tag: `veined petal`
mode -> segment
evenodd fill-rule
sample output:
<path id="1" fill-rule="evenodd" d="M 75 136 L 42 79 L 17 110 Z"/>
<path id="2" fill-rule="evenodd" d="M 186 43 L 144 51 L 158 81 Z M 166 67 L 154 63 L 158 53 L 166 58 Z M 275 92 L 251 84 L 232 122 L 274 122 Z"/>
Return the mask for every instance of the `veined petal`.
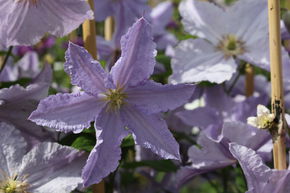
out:
<path id="1" fill-rule="evenodd" d="M 48 1 L 38 1 L 35 5 L 28 1 L 13 1 L 10 3 L 12 7 L 7 14 L 4 26 L 1 26 L 1 30 L 6 29 L 7 41 L 8 46 L 13 45 L 32 45 L 36 43 L 47 33 L 49 33 L 59 37 L 59 36 L 63 36 L 69 33 L 76 28 L 83 22 L 87 19 L 93 19 L 93 14 L 85 0 L 52 0 Z M 0 4 L 2 4 L 5 0 L 1 0 Z"/>
<path id="2" fill-rule="evenodd" d="M 71 83 L 80 87 L 85 91 L 96 96 L 99 92 L 104 92 L 106 91 L 106 87 L 105 82 L 108 77 L 108 75 L 97 61 L 93 59 L 89 53 L 84 48 L 70 42 L 69 45 L 68 49 L 66 52 L 66 57 L 65 70 L 71 77 Z"/>
<path id="3" fill-rule="evenodd" d="M 290 178 L 290 170 L 272 170 L 267 166 L 263 162 L 261 158 L 256 153 L 256 152 L 251 149 L 244 146 L 233 143 L 231 143 L 229 148 L 234 157 L 238 160 L 241 166 L 246 177 L 249 193 L 282 193 L 290 191 L 290 184 L 288 183 Z"/>
<path id="4" fill-rule="evenodd" d="M 153 33 L 158 35 L 163 33 L 166 27 L 166 26 L 170 21 L 172 17 L 173 11 L 173 6 L 172 2 L 168 1 L 167 1 L 159 3 L 156 7 L 155 6 L 152 10 L 150 14 L 150 15 L 152 19 L 153 31 L 154 31 Z"/>
<path id="5" fill-rule="evenodd" d="M 18 175 L 23 176 L 28 175 L 27 179 L 27 183 L 30 184 L 29 189 L 30 192 L 43 193 L 41 192 L 54 193 L 69 193 L 75 189 L 82 182 L 81 175 L 81 169 L 84 165 L 87 157 L 83 153 L 76 150 L 70 147 L 63 146 L 56 143 L 45 142 L 40 144 L 36 146 L 23 157 L 21 165 L 18 170 Z"/>
<path id="6" fill-rule="evenodd" d="M 105 0 L 94 0 L 94 4 L 95 10 L 94 9 L 95 17 L 96 21 L 101 21 L 105 20 L 108 16 L 112 16 L 114 13 L 113 7 L 116 5 L 116 2 Z"/>
<path id="7" fill-rule="evenodd" d="M 187 83 L 204 81 L 208 81 L 216 83 L 221 83 L 231 78 L 233 74 L 236 70 L 236 65 L 234 61 L 231 57 L 226 59 L 223 54 L 215 49 L 214 45 L 213 45 L 202 39 L 189 39 L 181 42 L 177 47 L 175 51 L 175 55 L 172 60 L 172 67 L 173 73 L 170 78 L 170 82 L 175 83 Z"/>
<path id="8" fill-rule="evenodd" d="M 9 175 L 13 175 L 14 171 L 18 166 L 21 161 L 23 155 L 26 153 L 27 149 L 27 144 L 26 142 L 18 130 L 16 130 L 14 126 L 7 124 L 3 122 L 0 122 L 0 179 L 2 178 L 1 172 L 5 172 Z"/>
<path id="9" fill-rule="evenodd" d="M 143 84 L 135 87 L 130 88 L 126 91 L 128 103 L 136 105 L 139 108 L 143 110 L 149 114 L 168 111 L 168 110 L 172 110 L 186 103 L 192 95 L 195 88 L 195 86 L 193 85 L 163 85 L 159 83 L 156 83 L 152 81 L 147 81 Z"/>
<path id="10" fill-rule="evenodd" d="M 97 119 L 95 123 L 96 134 L 97 138 L 97 143 L 93 150 L 92 150 L 85 166 L 82 173 L 82 176 L 84 180 L 84 186 L 88 186 L 99 182 L 110 173 L 114 171 L 118 167 L 119 161 L 121 158 L 121 150 L 120 145 L 124 137 L 128 135 L 128 133 L 125 129 L 123 122 L 121 121 L 119 112 L 106 112 L 106 109 L 104 109 Z"/>
<path id="11" fill-rule="evenodd" d="M 196 35 L 202 38 L 206 38 L 212 43 L 216 45 L 222 37 L 222 36 L 226 34 L 227 30 L 225 26 L 228 21 L 224 10 L 217 6 L 212 3 L 195 0 L 185 0 L 180 3 L 179 8 L 179 12 L 182 17 L 182 21 L 186 31 L 192 34 L 192 35 Z"/>
<path id="12" fill-rule="evenodd" d="M 161 115 L 157 114 L 148 115 L 143 113 L 132 106 L 126 105 L 121 111 L 121 115 L 128 128 L 132 130 L 133 136 L 135 139 L 136 143 L 146 148 L 150 148 L 153 152 L 166 159 L 175 159 L 180 160 L 179 148 L 178 144 L 168 129 L 165 121 L 161 117 Z"/>
<path id="13" fill-rule="evenodd" d="M 67 132 L 73 131 L 74 132 L 80 132 L 81 130 L 90 126 L 90 122 L 94 120 L 98 115 L 101 110 L 102 110 L 106 103 L 100 99 L 96 97 L 88 95 L 85 93 L 77 93 L 75 94 L 59 94 L 50 96 L 40 102 L 36 110 L 30 115 L 29 119 L 39 125 L 46 126 L 54 128 L 58 131 Z"/>
<path id="14" fill-rule="evenodd" d="M 141 18 L 131 27 L 126 35 L 122 37 L 121 44 L 121 56 L 111 70 L 112 75 L 113 77 L 114 83 L 120 87 L 124 87 L 126 85 L 133 86 L 139 83 L 144 80 L 148 79 L 153 72 L 155 64 L 155 44 L 153 43 L 152 36 L 151 27 L 149 23 L 143 18 Z"/>

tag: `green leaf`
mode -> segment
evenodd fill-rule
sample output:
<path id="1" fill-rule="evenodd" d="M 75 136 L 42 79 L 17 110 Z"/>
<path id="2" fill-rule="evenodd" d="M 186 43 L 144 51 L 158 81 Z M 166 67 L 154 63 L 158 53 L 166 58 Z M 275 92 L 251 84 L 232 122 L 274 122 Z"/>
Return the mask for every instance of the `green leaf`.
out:
<path id="1" fill-rule="evenodd" d="M 92 150 L 95 145 L 95 140 L 93 137 L 92 139 L 90 135 L 84 135 L 80 136 L 74 140 L 71 146 L 77 149 L 82 150 L 89 152 Z"/>

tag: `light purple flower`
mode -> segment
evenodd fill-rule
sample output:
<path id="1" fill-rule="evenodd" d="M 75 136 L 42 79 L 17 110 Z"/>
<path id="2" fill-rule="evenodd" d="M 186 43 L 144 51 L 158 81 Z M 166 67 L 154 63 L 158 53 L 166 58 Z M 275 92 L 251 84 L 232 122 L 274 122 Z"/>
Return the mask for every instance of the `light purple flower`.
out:
<path id="1" fill-rule="evenodd" d="M 44 69 L 34 81 L 33 79 L 33 83 L 29 85 L 25 88 L 19 85 L 14 85 L 8 88 L 0 89 L 0 121 L 8 122 L 13 125 L 22 132 L 22 134 L 27 140 L 32 145 L 39 141 L 54 140 L 55 138 L 55 134 L 48 130 L 35 124 L 27 119 L 31 113 L 37 106 L 39 100 L 47 96 L 48 92 L 49 85 L 51 81 L 52 72 L 50 67 L 46 66 Z"/>
<path id="2" fill-rule="evenodd" d="M 285 193 L 290 192 L 290 186 L 289 182 L 290 178 L 290 170 L 279 170 L 271 169 L 263 163 L 263 161 L 259 155 L 253 150 L 245 146 L 234 143 L 231 143 L 229 146 L 230 151 L 234 157 L 238 160 L 244 172 L 247 181 L 248 189 L 247 193 Z"/>
<path id="3" fill-rule="evenodd" d="M 90 126 L 90 121 L 95 121 L 97 143 L 90 155 L 86 165 L 83 171 L 84 185 L 87 186 L 98 182 L 103 178 L 116 169 L 120 158 L 121 150 L 119 146 L 123 138 L 131 132 L 137 144 L 150 149 L 155 153 L 166 159 L 180 159 L 179 150 L 179 146 L 167 128 L 166 122 L 161 117 L 160 112 L 174 109 L 183 104 L 189 99 L 193 92 L 195 86 L 189 85 L 162 85 L 148 80 L 153 71 L 155 63 L 155 46 L 152 39 L 151 27 L 145 19 L 141 18 L 130 28 L 127 34 L 123 37 L 121 42 L 122 52 L 121 56 L 108 74 L 99 63 L 92 58 L 85 49 L 71 43 L 66 53 L 66 57 L 65 70 L 71 77 L 72 84 L 76 85 L 82 88 L 84 92 L 72 94 L 59 94 L 51 96 L 41 101 L 36 111 L 31 114 L 30 119 L 40 125 L 47 126 L 55 128 L 59 131 L 67 132 L 72 131 L 76 133 Z"/>
<path id="4" fill-rule="evenodd" d="M 17 192 L 46 193 L 69 193 L 76 188 L 82 182 L 81 175 L 81 168 L 85 163 L 86 156 L 82 153 L 69 147 L 58 145 L 60 144 L 48 142 L 41 143 L 30 149 L 24 139 L 20 134 L 19 130 L 17 130 L 12 126 L 0 121 L 0 192 Z"/>
<path id="5" fill-rule="evenodd" d="M 31 45 L 35 44 L 47 33 L 60 37 L 66 35 L 76 28 L 87 19 L 93 19 L 93 14 L 85 0 L 14 0 L 10 1 L 4 0 L 0 0 L 0 34 L 1 44 L 4 44 L 6 47 L 20 45 Z"/>
<path id="6" fill-rule="evenodd" d="M 202 147 L 201 149 L 197 147 L 193 146 L 188 150 L 189 161 L 191 162 L 191 166 L 182 167 L 177 175 L 177 186 L 179 187 L 197 175 L 217 169 L 225 167 L 236 163 L 236 159 L 232 156 L 229 150 L 229 143 L 234 142 L 251 148 L 256 150 L 263 146 L 270 139 L 270 135 L 266 132 L 246 125 L 240 122 L 226 122 L 223 127 L 221 135 L 217 139 L 213 139 L 212 134 L 210 129 L 203 131 L 200 135 L 197 143 Z"/>
<path id="7" fill-rule="evenodd" d="M 173 74 L 169 79 L 174 83 L 208 81 L 216 83 L 221 83 L 231 78 L 236 71 L 237 65 L 235 59 L 243 60 L 251 64 L 256 65 L 267 70 L 270 68 L 269 61 L 268 29 L 267 14 L 267 1 L 263 0 L 258 1 L 254 0 L 240 0 L 236 2 L 231 6 L 223 9 L 211 3 L 197 0 L 183 0 L 180 5 L 179 9 L 185 29 L 188 32 L 192 35 L 196 35 L 200 38 L 194 39 L 183 40 L 177 47 L 175 51 L 175 55 L 172 61 Z M 283 57 L 289 58 L 283 49 Z"/>

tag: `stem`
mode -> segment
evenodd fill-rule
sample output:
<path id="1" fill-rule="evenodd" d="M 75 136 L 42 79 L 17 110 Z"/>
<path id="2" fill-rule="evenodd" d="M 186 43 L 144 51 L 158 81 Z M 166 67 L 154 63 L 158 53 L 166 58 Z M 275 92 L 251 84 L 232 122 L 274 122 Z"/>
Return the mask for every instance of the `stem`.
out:
<path id="1" fill-rule="evenodd" d="M 2 64 L 0 66 L 0 74 L 2 72 L 5 67 L 8 60 L 12 52 L 13 46 L 10 46 L 7 52 Z"/>
<path id="2" fill-rule="evenodd" d="M 97 60 L 97 54 L 96 35 L 96 25 L 94 20 L 86 20 L 83 24 L 82 26 L 83 30 L 83 35 L 84 45 L 85 47 L 95 60 L 96 58 Z M 105 193 L 105 186 L 104 181 L 101 181 L 100 183 L 92 185 L 93 191 L 93 193 Z M 87 0 L 92 10 L 94 10 L 94 1 L 92 0 Z"/>
<path id="3" fill-rule="evenodd" d="M 254 91 L 254 71 L 253 67 L 249 64 L 246 64 L 245 71 L 245 93 L 247 97 L 249 97 L 253 95 Z"/>
<path id="4" fill-rule="evenodd" d="M 114 30 L 114 21 L 112 16 L 108 17 L 105 21 L 105 25 L 104 32 L 105 40 L 109 41 L 113 39 L 112 38 Z"/>
<path id="5" fill-rule="evenodd" d="M 268 4 L 269 36 L 270 58 L 271 80 L 271 86 L 272 94 L 271 92 L 272 102 L 272 113 L 274 113 L 276 126 L 273 129 L 274 133 L 273 138 L 274 148 L 273 146 L 274 167 L 279 170 L 286 169 L 286 158 L 285 131 L 284 110 L 283 84 L 282 78 L 281 51 L 280 25 L 280 0 L 268 0 Z"/>
<path id="6" fill-rule="evenodd" d="M 96 58 L 97 60 L 97 54 L 96 37 L 96 30 L 95 21 L 93 20 L 86 20 L 82 25 L 83 31 L 83 35 L 84 45 L 85 47 L 95 60 Z M 92 0 L 87 0 L 90 5 L 92 10 L 94 10 L 94 1 Z"/>

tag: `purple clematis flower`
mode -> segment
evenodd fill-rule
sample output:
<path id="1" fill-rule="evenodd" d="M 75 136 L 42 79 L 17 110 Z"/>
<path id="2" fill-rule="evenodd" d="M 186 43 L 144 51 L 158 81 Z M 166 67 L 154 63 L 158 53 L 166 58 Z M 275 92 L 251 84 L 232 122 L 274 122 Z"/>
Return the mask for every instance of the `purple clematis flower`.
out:
<path id="1" fill-rule="evenodd" d="M 197 175 L 217 169 L 232 165 L 232 164 L 236 163 L 236 159 L 232 155 L 229 149 L 229 143 L 234 142 L 251 148 L 256 150 L 263 146 L 266 142 L 270 140 L 270 135 L 266 132 L 246 125 L 240 122 L 225 122 L 222 131 L 221 135 L 217 139 L 213 139 L 212 134 L 210 129 L 203 131 L 200 135 L 198 140 L 198 144 L 202 147 L 201 149 L 193 146 L 188 150 L 189 161 L 191 162 L 191 166 L 182 167 L 179 171 L 177 175 L 177 186 L 180 187 L 185 183 Z"/>
<path id="2" fill-rule="evenodd" d="M 285 193 L 290 192 L 290 186 L 289 182 L 290 178 L 290 170 L 279 170 L 271 169 L 264 164 L 260 156 L 253 150 L 245 146 L 239 145 L 235 143 L 231 143 L 229 147 L 230 151 L 234 157 L 238 160 L 244 172 L 247 181 L 248 189 L 247 193 Z"/>
<path id="3" fill-rule="evenodd" d="M 267 14 L 267 1 L 263 0 L 258 1 L 254 0 L 242 0 L 236 1 L 233 5 L 223 9 L 211 3 L 197 0 L 183 0 L 178 8 L 183 18 L 183 22 L 186 31 L 193 35 L 197 36 L 200 38 L 184 40 L 177 47 L 172 62 L 173 73 L 169 80 L 173 83 L 209 81 L 216 83 L 221 83 L 231 78 L 236 71 L 237 65 L 237 59 L 242 60 L 267 70 L 270 68 L 269 61 L 268 29 Z M 283 50 L 283 62 L 290 60 L 285 50 Z M 288 65 L 285 69 L 289 68 L 289 64 L 283 64 Z M 248 15 L 245 17 L 245 12 Z"/>
<path id="4" fill-rule="evenodd" d="M 31 45 L 35 44 L 47 33 L 60 37 L 66 35 L 76 28 L 87 19 L 93 19 L 93 13 L 85 0 L 36 0 L 14 0 L 10 1 L 4 0 L 0 0 L 0 40 L 2 46 Z"/>
<path id="5" fill-rule="evenodd" d="M 122 52 L 121 56 L 108 74 L 99 63 L 92 58 L 85 49 L 71 43 L 66 53 L 66 59 L 65 68 L 66 72 L 70 74 L 73 84 L 82 88 L 84 92 L 72 94 L 58 94 L 47 98 L 41 101 L 38 107 L 31 115 L 29 119 L 40 125 L 47 126 L 55 128 L 59 131 L 67 132 L 72 131 L 76 133 L 90 126 L 90 121 L 95 121 L 97 143 L 90 155 L 83 172 L 84 185 L 87 186 L 98 182 L 117 168 L 121 152 L 119 145 L 124 137 L 131 133 L 135 139 L 136 143 L 146 148 L 150 148 L 153 152 L 166 159 L 180 159 L 178 143 L 175 140 L 167 128 L 166 122 L 162 119 L 159 113 L 169 110 L 174 109 L 183 104 L 189 99 L 193 92 L 195 86 L 189 85 L 162 85 L 149 80 L 149 78 L 153 71 L 155 63 L 155 45 L 152 39 L 151 25 L 142 17 L 130 28 L 128 32 L 122 39 L 121 44 Z"/>
<path id="6" fill-rule="evenodd" d="M 35 193 L 68 193 L 77 188 L 82 181 L 81 176 L 81 168 L 85 163 L 86 158 L 85 154 L 70 147 L 62 146 L 56 143 L 47 142 L 41 143 L 30 149 L 19 131 L 12 126 L 0 121 L 0 192 L 9 193 L 24 193 L 28 192 Z"/>

